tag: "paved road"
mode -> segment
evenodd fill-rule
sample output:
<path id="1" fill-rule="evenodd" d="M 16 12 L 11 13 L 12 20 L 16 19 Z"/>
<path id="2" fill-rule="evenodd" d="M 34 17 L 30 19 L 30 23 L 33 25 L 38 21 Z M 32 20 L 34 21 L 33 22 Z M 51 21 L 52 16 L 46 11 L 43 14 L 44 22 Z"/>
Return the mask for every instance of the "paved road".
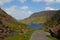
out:
<path id="1" fill-rule="evenodd" d="M 47 33 L 41 30 L 38 30 L 34 32 L 31 37 L 30 40 L 51 40 L 46 36 L 47 34 Z"/>

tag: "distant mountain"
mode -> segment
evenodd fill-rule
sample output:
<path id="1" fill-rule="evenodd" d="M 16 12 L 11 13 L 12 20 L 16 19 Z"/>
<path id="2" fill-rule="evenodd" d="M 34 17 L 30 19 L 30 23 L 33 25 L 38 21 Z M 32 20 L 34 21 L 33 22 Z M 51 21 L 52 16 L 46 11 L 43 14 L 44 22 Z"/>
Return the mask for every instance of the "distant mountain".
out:
<path id="1" fill-rule="evenodd" d="M 33 22 L 34 23 L 44 23 L 48 20 L 49 20 L 50 17 L 54 15 L 57 11 L 58 10 L 49 10 L 47 11 L 43 11 L 34 13 L 29 17 L 25 19 L 20 21 L 20 22 L 28 24 Z"/>

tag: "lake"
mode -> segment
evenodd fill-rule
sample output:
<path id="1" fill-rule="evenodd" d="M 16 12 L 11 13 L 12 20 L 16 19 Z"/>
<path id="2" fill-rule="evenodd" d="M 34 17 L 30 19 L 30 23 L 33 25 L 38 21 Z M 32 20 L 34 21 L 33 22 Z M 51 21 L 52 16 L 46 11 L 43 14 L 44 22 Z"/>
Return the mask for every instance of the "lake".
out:
<path id="1" fill-rule="evenodd" d="M 45 26 L 42 24 L 31 23 L 28 27 L 34 29 L 43 28 Z"/>

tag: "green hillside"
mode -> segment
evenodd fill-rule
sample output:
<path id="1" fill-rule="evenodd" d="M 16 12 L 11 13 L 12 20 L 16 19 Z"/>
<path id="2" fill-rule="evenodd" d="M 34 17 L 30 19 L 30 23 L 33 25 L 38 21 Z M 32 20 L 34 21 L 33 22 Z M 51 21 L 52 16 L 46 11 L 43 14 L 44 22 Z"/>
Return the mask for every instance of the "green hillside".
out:
<path id="1" fill-rule="evenodd" d="M 33 22 L 36 23 L 40 23 L 38 24 L 43 23 L 44 23 L 48 20 L 49 20 L 51 16 L 53 16 L 56 12 L 58 10 L 49 11 L 51 10 L 47 11 L 37 12 L 33 14 L 29 17 L 23 20 L 18 21 L 24 23 L 28 24 Z"/>

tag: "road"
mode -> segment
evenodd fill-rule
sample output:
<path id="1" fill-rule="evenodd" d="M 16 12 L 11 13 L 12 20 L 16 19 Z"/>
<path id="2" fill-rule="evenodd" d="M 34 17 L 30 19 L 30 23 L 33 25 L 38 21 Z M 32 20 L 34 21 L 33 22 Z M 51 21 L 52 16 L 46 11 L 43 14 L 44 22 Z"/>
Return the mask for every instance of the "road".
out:
<path id="1" fill-rule="evenodd" d="M 38 30 L 34 32 L 31 37 L 30 40 L 51 40 L 47 37 L 47 33 L 41 30 Z"/>

